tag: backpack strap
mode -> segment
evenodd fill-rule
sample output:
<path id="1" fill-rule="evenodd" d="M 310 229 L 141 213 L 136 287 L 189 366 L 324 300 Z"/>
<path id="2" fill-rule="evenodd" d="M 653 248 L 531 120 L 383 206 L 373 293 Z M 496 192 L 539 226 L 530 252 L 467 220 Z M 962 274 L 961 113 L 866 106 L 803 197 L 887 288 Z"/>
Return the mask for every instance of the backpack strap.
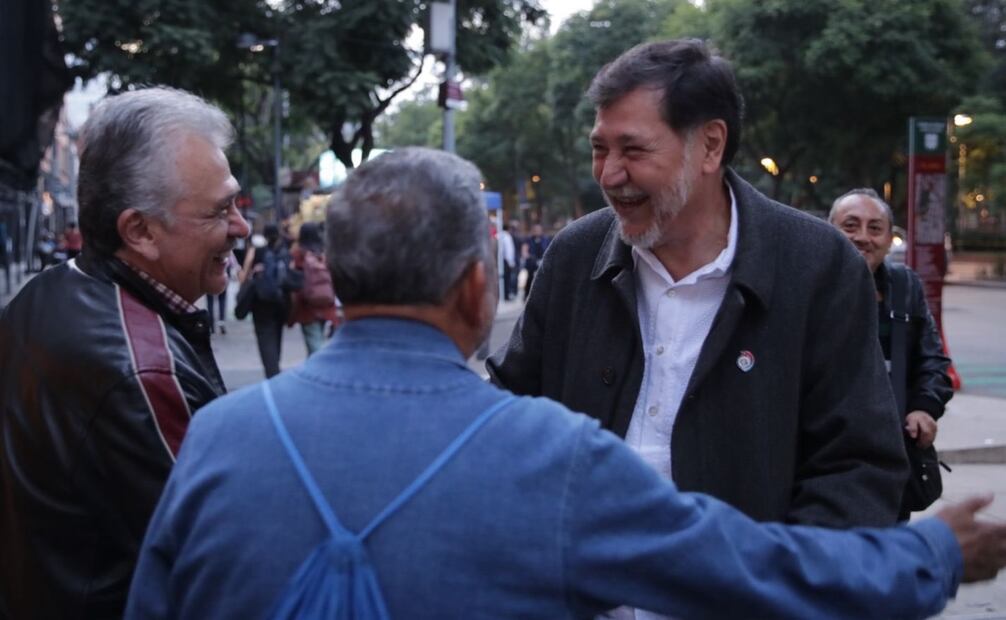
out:
<path id="1" fill-rule="evenodd" d="M 333 537 L 345 537 L 351 535 L 339 521 L 324 497 L 316 482 L 310 473 L 279 415 L 268 380 L 261 384 L 264 397 L 272 422 L 287 453 L 318 512 Z"/>
<path id="2" fill-rule="evenodd" d="M 891 298 L 889 301 L 892 324 L 890 353 L 891 357 L 891 381 L 900 415 L 904 416 L 907 412 L 907 329 L 911 319 L 908 313 L 909 301 L 909 278 L 906 268 L 900 265 L 887 264 L 890 281 Z"/>
<path id="3" fill-rule="evenodd" d="M 448 446 L 412 483 L 371 521 L 355 538 L 362 542 L 389 517 L 408 501 L 431 480 L 464 445 L 497 413 L 515 400 L 516 396 L 510 395 L 486 409 L 457 437 Z M 287 453 L 318 512 L 333 537 L 353 536 L 338 520 L 308 469 L 281 419 L 268 380 L 261 384 L 264 398 L 273 424 Z"/>
<path id="4" fill-rule="evenodd" d="M 489 407 L 457 437 L 453 441 L 412 483 L 364 528 L 357 536 L 360 541 L 364 540 L 389 517 L 407 502 L 441 470 L 447 463 L 494 415 L 518 398 L 513 395 L 509 395 L 502 400 Z"/>

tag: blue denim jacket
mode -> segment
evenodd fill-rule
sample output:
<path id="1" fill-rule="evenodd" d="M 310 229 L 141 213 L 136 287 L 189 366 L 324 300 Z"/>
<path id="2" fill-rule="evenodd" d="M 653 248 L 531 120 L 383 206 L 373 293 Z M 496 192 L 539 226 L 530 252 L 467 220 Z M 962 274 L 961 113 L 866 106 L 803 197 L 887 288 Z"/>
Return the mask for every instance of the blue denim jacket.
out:
<path id="1" fill-rule="evenodd" d="M 647 467 L 615 436 L 599 429 L 595 421 L 543 398 L 521 398 L 495 416 L 417 496 L 372 534 L 367 543 L 392 618 L 586 618 L 622 603 L 679 617 L 920 618 L 937 613 L 956 590 L 961 571 L 960 551 L 948 528 L 937 519 L 890 530 L 835 531 L 757 523 L 709 496 L 681 493 Z M 253 386 L 217 400 L 197 413 L 147 534 L 131 590 L 127 618 L 253 618 L 265 615 L 295 570 L 326 534 L 270 423 L 259 386 Z M 334 511 L 349 530 L 358 531 L 410 483 L 478 414 L 507 394 L 471 373 L 454 344 L 441 332 L 419 322 L 367 318 L 346 324 L 324 350 L 271 382 L 281 416 Z"/>

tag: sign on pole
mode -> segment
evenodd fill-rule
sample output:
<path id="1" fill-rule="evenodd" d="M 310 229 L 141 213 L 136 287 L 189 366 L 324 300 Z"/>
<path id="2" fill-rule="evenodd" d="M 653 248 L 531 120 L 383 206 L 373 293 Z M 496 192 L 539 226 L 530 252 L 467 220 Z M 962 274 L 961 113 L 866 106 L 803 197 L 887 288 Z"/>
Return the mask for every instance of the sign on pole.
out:
<path id="1" fill-rule="evenodd" d="M 938 117 L 910 117 L 909 122 L 909 154 L 907 226 L 908 238 L 907 264 L 920 276 L 924 286 L 927 303 L 942 337 L 942 300 L 943 280 L 947 270 L 947 258 L 944 244 L 947 196 L 947 119 Z M 955 370 L 951 366 L 951 375 L 955 389 L 959 389 L 960 381 Z M 946 350 L 946 338 L 942 338 Z"/>
<path id="2" fill-rule="evenodd" d="M 944 247 L 946 193 L 946 141 L 947 119 L 911 117 L 909 121 L 909 172 L 907 221 L 908 243 L 907 264 L 917 272 L 925 285 L 927 301 L 938 325 L 942 325 L 942 293 L 943 277 L 946 272 L 946 255 Z"/>

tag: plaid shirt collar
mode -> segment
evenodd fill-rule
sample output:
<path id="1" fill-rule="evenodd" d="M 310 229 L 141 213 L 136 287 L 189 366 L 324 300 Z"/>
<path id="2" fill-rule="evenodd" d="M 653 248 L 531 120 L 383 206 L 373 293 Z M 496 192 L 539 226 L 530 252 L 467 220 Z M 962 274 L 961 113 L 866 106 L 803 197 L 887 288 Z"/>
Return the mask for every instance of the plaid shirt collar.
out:
<path id="1" fill-rule="evenodd" d="M 167 305 L 172 312 L 179 315 L 184 315 L 198 312 L 199 308 L 188 302 L 175 292 L 139 268 L 124 260 L 122 262 L 126 265 L 143 280 L 153 288 Z"/>

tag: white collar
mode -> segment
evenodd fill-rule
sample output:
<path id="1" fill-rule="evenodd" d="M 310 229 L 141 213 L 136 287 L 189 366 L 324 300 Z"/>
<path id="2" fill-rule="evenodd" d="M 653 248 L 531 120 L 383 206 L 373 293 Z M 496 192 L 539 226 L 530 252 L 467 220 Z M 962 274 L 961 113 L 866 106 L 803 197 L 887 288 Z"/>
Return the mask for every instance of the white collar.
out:
<path id="1" fill-rule="evenodd" d="M 635 265 L 637 268 L 641 259 L 652 270 L 663 278 L 670 285 L 682 285 L 693 284 L 701 279 L 721 277 L 729 273 L 734 258 L 736 253 L 738 212 L 735 194 L 730 184 L 725 181 L 730 197 L 730 221 L 728 232 L 727 245 L 714 260 L 690 273 L 677 283 L 650 249 L 641 249 L 633 246 L 631 250 Z"/>

